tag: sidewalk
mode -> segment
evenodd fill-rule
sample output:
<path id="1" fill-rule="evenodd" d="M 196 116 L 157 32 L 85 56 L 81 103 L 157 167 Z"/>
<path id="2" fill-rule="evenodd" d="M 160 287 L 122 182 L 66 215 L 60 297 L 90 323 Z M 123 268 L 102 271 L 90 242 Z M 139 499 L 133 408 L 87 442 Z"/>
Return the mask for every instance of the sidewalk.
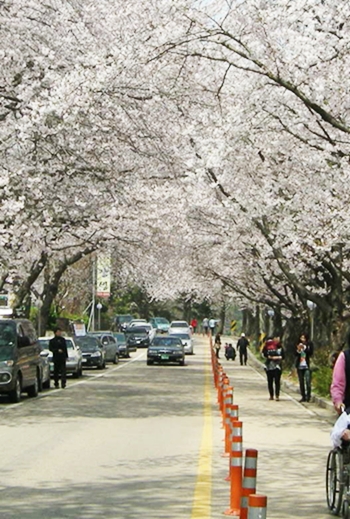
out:
<path id="1" fill-rule="evenodd" d="M 310 409 L 312 409 L 317 412 L 324 417 L 328 417 L 331 424 L 333 424 L 335 420 L 336 416 L 331 398 L 322 397 L 315 395 L 311 395 L 311 399 L 310 403 L 303 404 Z M 296 399 L 300 399 L 300 394 L 299 387 L 298 383 L 293 381 L 289 379 L 285 372 L 283 375 L 282 373 L 281 386 L 282 390 L 289 394 Z M 248 353 L 248 363 L 255 369 L 261 373 L 265 376 L 265 373 L 263 361 L 260 362 L 250 350 Z"/>
<path id="2" fill-rule="evenodd" d="M 288 381 L 284 381 L 280 402 L 269 401 L 266 378 L 261 363 L 251 354 L 248 361 L 248 366 L 240 366 L 237 359 L 233 362 L 221 357 L 220 361 L 234 388 L 234 403 L 239 404 L 239 414 L 243 424 L 243 448 L 258 448 L 258 478 L 257 491 L 268 496 L 268 519 L 283 519 L 324 519 L 329 518 L 325 493 L 325 473 L 327 456 L 331 447 L 329 434 L 335 417 L 331 404 L 325 400 L 325 407 L 319 407 L 324 403 L 318 399 L 308 404 L 303 405 L 298 402 L 300 396 L 295 386 Z M 213 507 L 213 517 L 219 518 L 228 504 L 229 486 L 223 481 L 227 473 L 227 458 L 221 458 L 222 445 L 215 447 L 213 472 L 215 476 Z"/>

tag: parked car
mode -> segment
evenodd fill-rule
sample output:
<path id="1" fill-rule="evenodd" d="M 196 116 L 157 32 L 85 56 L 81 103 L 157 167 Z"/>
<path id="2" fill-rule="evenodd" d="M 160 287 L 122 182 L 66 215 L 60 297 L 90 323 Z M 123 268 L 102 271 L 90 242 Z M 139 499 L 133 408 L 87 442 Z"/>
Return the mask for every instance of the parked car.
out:
<path id="1" fill-rule="evenodd" d="M 22 392 L 26 391 L 29 397 L 36 397 L 42 386 L 43 372 L 43 365 L 35 331 L 31 321 L 24 319 L 0 319 L 0 393 L 8 395 L 11 401 L 16 403 L 20 401 Z"/>
<path id="2" fill-rule="evenodd" d="M 113 333 L 113 336 L 116 338 L 117 342 L 119 357 L 129 358 L 130 357 L 130 353 L 133 352 L 137 351 L 137 347 L 136 344 L 132 345 L 131 344 L 127 344 L 126 338 L 124 333 Z"/>
<path id="3" fill-rule="evenodd" d="M 82 375 L 83 359 L 81 350 L 79 346 L 76 342 L 76 339 L 72 337 L 64 337 L 67 345 L 68 357 L 66 361 L 66 370 L 67 374 L 72 374 L 73 377 L 78 378 Z M 54 369 L 53 359 L 53 355 L 49 348 L 49 343 L 52 337 L 40 337 L 38 340 L 41 352 L 41 356 L 47 355 L 47 357 L 50 363 L 50 369 L 51 375 L 53 375 Z"/>
<path id="4" fill-rule="evenodd" d="M 87 367 L 96 367 L 99 369 L 103 369 L 106 367 L 105 354 L 106 356 L 105 348 L 99 340 L 98 338 L 90 335 L 86 335 L 84 336 L 80 336 L 75 339 L 77 344 L 80 348 L 82 353 L 82 360 L 84 368 Z"/>
<path id="5" fill-rule="evenodd" d="M 122 315 L 117 315 L 115 318 L 115 328 L 120 332 L 124 332 L 130 322 L 133 318 L 133 316 L 129 314 L 120 314 Z"/>
<path id="6" fill-rule="evenodd" d="M 175 333 L 186 333 L 191 334 L 192 332 L 190 325 L 185 321 L 172 321 L 168 330 L 169 335 L 170 334 Z"/>
<path id="7" fill-rule="evenodd" d="M 176 337 L 180 339 L 184 348 L 185 354 L 191 354 L 191 356 L 194 352 L 193 341 L 192 337 L 193 336 L 188 333 L 178 333 L 172 332 L 171 335 L 172 337 Z"/>
<path id="8" fill-rule="evenodd" d="M 136 326 L 127 328 L 125 332 L 126 340 L 128 347 L 137 347 L 135 348 L 143 347 L 147 347 L 151 344 L 150 336 L 150 332 L 149 328 L 142 326 Z M 152 328 L 149 324 L 148 326 Z"/>
<path id="9" fill-rule="evenodd" d="M 147 351 L 147 365 L 151 365 L 155 363 L 177 363 L 182 366 L 186 365 L 185 364 L 185 354 L 181 339 L 177 337 L 171 336 L 156 336 L 153 340 Z"/>
<path id="10" fill-rule="evenodd" d="M 51 370 L 49 356 L 49 351 L 45 349 L 42 349 L 42 344 L 38 341 L 40 352 L 40 356 L 42 367 L 42 388 L 48 389 L 50 388 L 51 380 Z"/>
<path id="11" fill-rule="evenodd" d="M 149 321 L 153 328 L 155 328 L 157 332 L 162 333 L 167 333 L 169 329 L 170 325 L 169 321 L 166 319 L 162 317 L 154 317 L 149 319 Z"/>
<path id="12" fill-rule="evenodd" d="M 112 332 L 103 331 L 105 332 L 91 332 L 87 335 L 96 337 L 101 343 L 105 349 L 105 362 L 112 362 L 115 364 L 119 364 L 119 357 L 117 341 Z"/>

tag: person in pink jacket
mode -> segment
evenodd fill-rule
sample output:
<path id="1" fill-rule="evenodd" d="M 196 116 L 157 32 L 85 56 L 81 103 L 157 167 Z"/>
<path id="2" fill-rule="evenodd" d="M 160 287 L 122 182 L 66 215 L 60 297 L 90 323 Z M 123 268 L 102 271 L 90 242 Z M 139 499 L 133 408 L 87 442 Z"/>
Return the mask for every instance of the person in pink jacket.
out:
<path id="1" fill-rule="evenodd" d="M 334 366 L 331 387 L 330 391 L 333 403 L 336 410 L 340 415 L 343 407 L 347 408 L 350 407 L 350 350 L 346 350 L 341 352 L 340 352 Z"/>
<path id="2" fill-rule="evenodd" d="M 350 351 L 348 348 L 347 350 L 340 352 L 333 369 L 333 374 L 330 392 L 335 409 L 339 415 L 345 410 L 349 413 L 350 409 Z M 342 440 L 350 441 L 350 431 L 348 428 L 342 435 Z"/>

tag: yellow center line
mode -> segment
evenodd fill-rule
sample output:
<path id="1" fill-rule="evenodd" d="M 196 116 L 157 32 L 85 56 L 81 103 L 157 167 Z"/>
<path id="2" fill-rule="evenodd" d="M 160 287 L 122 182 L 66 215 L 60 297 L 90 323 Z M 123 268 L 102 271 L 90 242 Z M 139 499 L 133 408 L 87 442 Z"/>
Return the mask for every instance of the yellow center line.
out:
<path id="1" fill-rule="evenodd" d="M 212 482 L 212 421 L 211 398 L 211 381 L 210 362 L 208 358 L 209 349 L 206 349 L 205 361 L 204 400 L 204 423 L 198 463 L 197 477 L 195 487 L 191 519 L 211 519 L 211 504 Z"/>

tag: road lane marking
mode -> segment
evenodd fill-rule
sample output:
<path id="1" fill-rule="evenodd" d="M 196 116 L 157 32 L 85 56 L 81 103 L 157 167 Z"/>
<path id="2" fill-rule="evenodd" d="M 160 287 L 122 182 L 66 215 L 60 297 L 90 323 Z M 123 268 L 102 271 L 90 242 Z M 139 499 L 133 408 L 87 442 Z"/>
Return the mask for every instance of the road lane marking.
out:
<path id="1" fill-rule="evenodd" d="M 208 355 L 209 350 L 207 348 L 204 361 L 205 365 L 204 398 L 204 422 L 198 464 L 197 476 L 195 486 L 192 510 L 191 519 L 210 519 L 211 515 L 212 472 L 212 450 L 213 452 L 212 439 L 213 434 L 212 429 L 211 389 L 210 366 Z"/>

